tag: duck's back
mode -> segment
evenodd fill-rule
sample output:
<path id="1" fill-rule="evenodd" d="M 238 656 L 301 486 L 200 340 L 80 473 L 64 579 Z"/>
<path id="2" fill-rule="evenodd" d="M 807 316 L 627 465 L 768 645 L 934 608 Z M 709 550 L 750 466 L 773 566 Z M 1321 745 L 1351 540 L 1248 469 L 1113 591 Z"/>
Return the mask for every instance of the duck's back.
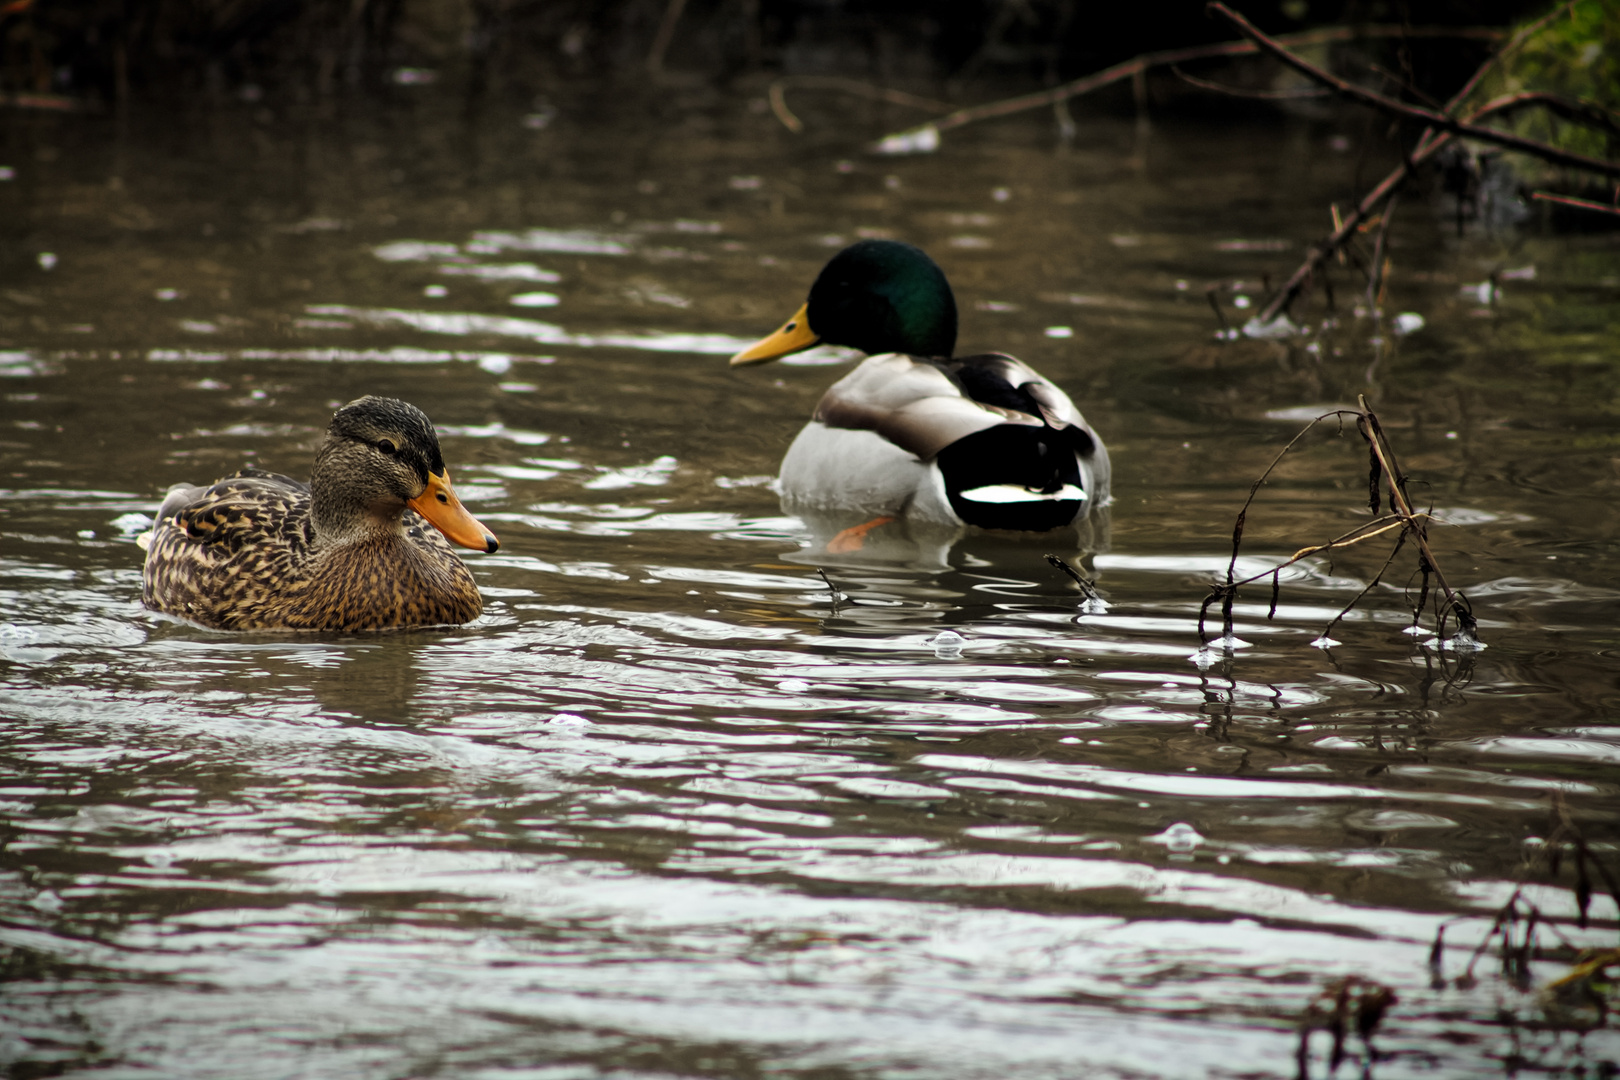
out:
<path id="1" fill-rule="evenodd" d="M 1065 393 L 1010 355 L 990 354 L 940 361 L 899 354 L 880 354 L 866 359 L 824 394 L 813 418 L 790 449 L 782 467 L 783 494 L 791 512 L 819 509 L 860 509 L 1000 529 L 1042 531 L 1065 525 L 1108 500 L 1109 468 L 1106 450 Z"/>

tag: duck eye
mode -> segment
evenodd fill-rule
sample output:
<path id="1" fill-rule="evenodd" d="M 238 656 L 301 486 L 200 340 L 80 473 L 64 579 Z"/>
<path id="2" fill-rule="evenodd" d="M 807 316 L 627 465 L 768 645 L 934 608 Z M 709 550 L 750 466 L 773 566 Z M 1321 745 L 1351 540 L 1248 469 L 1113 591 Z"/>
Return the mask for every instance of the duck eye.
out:
<path id="1" fill-rule="evenodd" d="M 383 453 L 391 456 L 397 453 L 397 447 L 391 440 L 383 439 L 375 444 L 376 448 Z"/>

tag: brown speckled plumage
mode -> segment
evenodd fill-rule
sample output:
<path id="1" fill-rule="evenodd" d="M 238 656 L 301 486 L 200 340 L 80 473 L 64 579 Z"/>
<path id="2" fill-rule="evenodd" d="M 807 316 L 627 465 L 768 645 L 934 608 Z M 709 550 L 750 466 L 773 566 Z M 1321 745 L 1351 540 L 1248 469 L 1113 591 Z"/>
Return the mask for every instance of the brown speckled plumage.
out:
<path id="1" fill-rule="evenodd" d="M 144 569 L 145 605 L 219 629 L 364 630 L 467 622 L 481 614 L 481 598 L 471 574 L 442 532 L 406 503 L 442 491 L 436 501 L 480 532 L 485 550 L 495 550 L 495 540 L 456 503 L 431 425 L 419 409 L 390 399 L 362 398 L 338 411 L 317 458 L 311 485 L 256 469 L 244 469 L 209 486 L 173 488 L 163 503 L 151 534 Z"/>

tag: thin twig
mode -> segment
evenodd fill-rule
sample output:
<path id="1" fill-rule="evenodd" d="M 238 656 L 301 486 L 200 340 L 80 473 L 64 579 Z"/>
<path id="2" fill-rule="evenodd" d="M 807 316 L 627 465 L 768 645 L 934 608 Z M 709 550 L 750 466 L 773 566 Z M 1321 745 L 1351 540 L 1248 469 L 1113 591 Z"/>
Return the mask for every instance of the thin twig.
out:
<path id="1" fill-rule="evenodd" d="M 1567 121 L 1583 125 L 1615 135 L 1620 135 L 1620 117 L 1595 102 L 1538 91 L 1523 91 L 1495 97 L 1488 103 L 1494 112 L 1506 112 L 1533 106 L 1541 107 Z"/>
<path id="2" fill-rule="evenodd" d="M 1535 191 L 1530 195 L 1533 200 L 1549 202 L 1607 214 L 1620 216 L 1620 205 L 1610 205 L 1575 197 L 1562 195 L 1544 191 Z"/>
<path id="3" fill-rule="evenodd" d="M 1382 285 L 1387 283 L 1386 260 L 1385 253 L 1388 230 L 1398 198 L 1398 193 L 1392 193 L 1381 216 L 1375 242 L 1366 295 L 1366 306 L 1370 312 L 1375 314 L 1381 309 Z"/>
<path id="4" fill-rule="evenodd" d="M 1231 607 L 1238 588 L 1242 583 L 1235 582 L 1235 566 L 1240 550 L 1247 513 L 1255 498 L 1259 489 L 1284 457 L 1299 441 L 1319 423 L 1333 416 L 1360 415 L 1351 410 L 1335 410 L 1315 418 L 1291 439 L 1251 486 L 1247 497 L 1235 520 L 1232 539 L 1232 552 L 1227 570 L 1225 583 L 1212 584 L 1210 593 L 1201 604 L 1198 622 L 1198 631 L 1201 645 L 1207 643 L 1204 626 L 1209 606 L 1218 600 L 1222 602 L 1223 628 L 1229 634 L 1231 627 Z M 1268 569 L 1262 577 L 1274 572 Z"/>
<path id="5" fill-rule="evenodd" d="M 1348 547 L 1405 525 L 1405 520 L 1398 515 L 1387 515 L 1361 525 L 1323 544 L 1308 546 L 1297 551 L 1276 569 L 1283 568 L 1310 556 L 1325 551 Z M 1236 584 L 1246 584 L 1267 575 L 1262 574 Z"/>
<path id="6" fill-rule="evenodd" d="M 1219 588 L 1235 590 L 1269 577 L 1274 577 L 1280 570 L 1285 569 L 1311 556 L 1327 551 L 1344 549 L 1395 529 L 1409 529 L 1411 524 L 1398 515 L 1389 515 L 1362 525 L 1328 542 L 1300 549 L 1287 559 L 1261 572 L 1230 583 Z M 1423 514 L 1426 519 L 1431 515 Z"/>
<path id="7" fill-rule="evenodd" d="M 1561 16 L 1573 13 L 1573 3 L 1560 5 L 1520 30 L 1500 49 L 1486 60 L 1452 98 L 1446 111 L 1452 111 L 1468 99 L 1484 78 L 1496 65 Z"/>
<path id="8" fill-rule="evenodd" d="M 809 89 L 836 90 L 870 98 L 892 104 L 935 112 L 948 112 L 953 108 L 952 104 L 837 76 L 787 76 L 773 80 L 767 94 L 774 115 L 790 131 L 796 134 L 804 131 L 804 124 L 791 110 L 786 103 L 785 92 L 789 89 Z"/>
<path id="9" fill-rule="evenodd" d="M 1285 456 L 1298 442 L 1318 424 L 1330 418 L 1357 415 L 1354 410 L 1335 410 L 1316 417 L 1290 440 L 1274 458 L 1259 478 L 1252 484 L 1245 502 L 1239 512 L 1234 530 L 1233 549 L 1227 572 L 1227 587 L 1232 586 L 1235 575 L 1235 566 L 1239 551 L 1243 526 L 1247 512 L 1254 500 L 1259 489 Z"/>
<path id="10" fill-rule="evenodd" d="M 1331 640 L 1332 631 L 1365 596 L 1380 584 L 1384 575 L 1388 570 L 1403 547 L 1408 533 L 1403 530 L 1383 565 L 1370 581 L 1344 607 L 1323 630 L 1321 637 Z"/>
<path id="11" fill-rule="evenodd" d="M 1289 90 L 1266 90 L 1238 87 L 1202 79 L 1188 74 L 1178 65 L 1172 64 L 1169 69 L 1181 80 L 1197 88 L 1229 96 L 1265 100 L 1289 100 L 1327 97 L 1333 92 L 1329 89 L 1312 87 Z"/>
<path id="12" fill-rule="evenodd" d="M 849 598 L 837 588 L 824 569 L 817 568 L 817 572 L 824 582 L 831 593 L 831 600 L 832 612 L 836 615 L 841 605 Z"/>
<path id="13" fill-rule="evenodd" d="M 654 75 L 661 71 L 665 54 L 673 38 L 676 26 L 686 5 L 686 0 L 668 0 L 668 1 L 647 60 L 647 70 Z"/>
<path id="14" fill-rule="evenodd" d="M 1045 558 L 1047 562 L 1062 571 L 1077 584 L 1088 601 L 1101 600 L 1101 596 L 1097 591 L 1093 582 L 1082 575 L 1077 571 L 1065 560 L 1054 554 L 1046 554 Z"/>

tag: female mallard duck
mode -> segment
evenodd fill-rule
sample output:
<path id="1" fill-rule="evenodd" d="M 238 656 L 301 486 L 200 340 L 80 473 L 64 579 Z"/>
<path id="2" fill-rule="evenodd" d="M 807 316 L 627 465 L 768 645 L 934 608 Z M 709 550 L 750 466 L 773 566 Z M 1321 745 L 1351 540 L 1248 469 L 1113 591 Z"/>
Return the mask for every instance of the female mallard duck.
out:
<path id="1" fill-rule="evenodd" d="M 954 294 L 941 268 L 920 249 L 894 241 L 866 239 L 843 250 L 823 268 L 803 306 L 779 330 L 731 358 L 732 366 L 765 362 L 822 343 L 850 346 L 869 356 L 823 395 L 811 420 L 792 443 L 782 463 L 780 480 L 784 506 L 791 513 L 857 512 L 876 517 L 839 533 L 827 546 L 833 552 L 856 550 L 868 530 L 893 520 L 1005 530 L 1045 531 L 1073 524 L 1108 501 L 1110 470 L 1106 448 L 1064 393 L 1020 361 L 999 353 L 951 359 L 958 330 Z"/>
<path id="2" fill-rule="evenodd" d="M 491 553 L 498 540 L 464 508 L 454 493 L 433 426 L 424 412 L 400 400 L 367 396 L 341 407 L 332 419 L 308 484 L 249 467 L 206 487 L 177 486 L 169 492 L 145 541 L 144 598 L 146 606 L 219 629 L 364 630 L 468 622 L 481 614 L 481 599 L 473 577 L 448 542 Z"/>

